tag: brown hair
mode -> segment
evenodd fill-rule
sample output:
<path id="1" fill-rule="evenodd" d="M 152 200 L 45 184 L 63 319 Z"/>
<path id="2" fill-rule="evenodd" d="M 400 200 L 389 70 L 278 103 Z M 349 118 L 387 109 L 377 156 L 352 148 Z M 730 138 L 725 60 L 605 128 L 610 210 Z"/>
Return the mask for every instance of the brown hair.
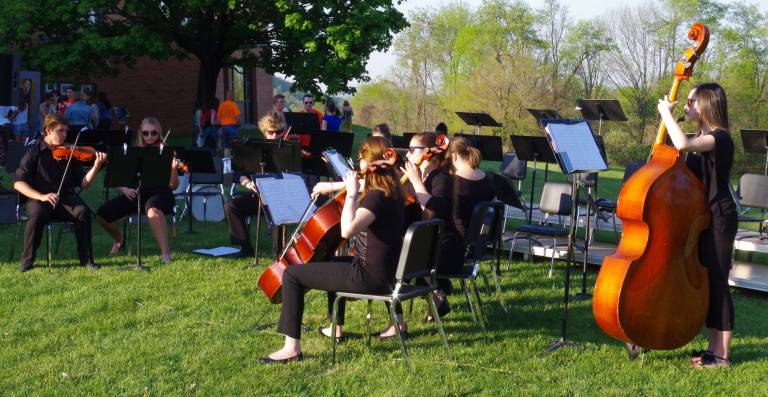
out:
<path id="1" fill-rule="evenodd" d="M 437 141 L 437 134 L 433 132 L 421 132 L 413 135 L 412 139 L 416 139 L 417 142 L 429 149 L 437 147 L 436 139 Z M 442 169 L 447 168 L 448 164 L 448 160 L 446 158 L 446 151 L 441 152 L 433 154 L 432 159 L 436 160 L 437 167 Z"/>
<path id="2" fill-rule="evenodd" d="M 365 183 L 361 199 L 371 190 L 375 189 L 383 191 L 386 197 L 393 197 L 401 203 L 403 200 L 400 182 L 395 171 L 395 166 L 384 168 L 378 168 L 372 172 L 368 172 L 364 177 Z M 383 159 L 385 150 L 391 148 L 390 142 L 386 139 L 382 137 L 369 137 L 360 145 L 359 152 L 359 157 L 369 163 Z"/>
<path id="3" fill-rule="evenodd" d="M 695 100 L 699 103 L 699 121 L 700 127 L 714 128 L 729 131 L 729 124 L 727 110 L 727 100 L 725 91 L 718 83 L 704 83 L 696 86 L 693 96 Z"/>
<path id="4" fill-rule="evenodd" d="M 382 124 L 377 124 L 373 129 L 372 133 L 377 132 L 383 135 L 383 136 L 391 141 L 391 135 L 389 127 L 386 123 L 380 123 Z"/>
<path id="5" fill-rule="evenodd" d="M 59 126 L 59 125 L 68 126 L 68 122 L 62 115 L 58 114 L 48 114 L 45 118 L 43 123 L 43 127 L 44 132 L 50 130 L 52 130 Z"/>
<path id="6" fill-rule="evenodd" d="M 158 131 L 158 139 L 155 144 L 158 145 L 164 143 L 162 129 L 162 127 L 158 119 L 154 117 L 145 117 L 141 122 L 139 126 L 139 130 L 137 133 L 136 146 L 140 147 L 144 147 L 145 143 L 143 137 L 143 128 L 145 124 L 150 124 L 157 127 Z"/>
<path id="7" fill-rule="evenodd" d="M 273 96 L 273 102 L 272 100 L 273 105 L 275 105 L 279 99 L 285 99 L 285 96 L 281 94 L 278 94 Z"/>
<path id="8" fill-rule="evenodd" d="M 449 144 L 449 149 L 450 153 L 458 155 L 462 159 L 468 162 L 473 169 L 476 169 L 479 165 L 482 159 L 480 151 L 476 148 L 472 147 L 466 139 L 462 137 L 454 137 Z"/>

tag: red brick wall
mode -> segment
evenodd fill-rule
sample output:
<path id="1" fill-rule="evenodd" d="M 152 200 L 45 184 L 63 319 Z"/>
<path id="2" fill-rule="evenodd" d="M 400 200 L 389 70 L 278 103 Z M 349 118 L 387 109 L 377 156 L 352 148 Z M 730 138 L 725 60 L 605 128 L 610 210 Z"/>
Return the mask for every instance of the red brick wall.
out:
<path id="1" fill-rule="evenodd" d="M 153 116 L 159 118 L 164 130 L 171 128 L 174 135 L 192 135 L 192 119 L 198 74 L 198 63 L 194 60 L 181 61 L 171 60 L 162 63 L 145 58 L 138 61 L 134 68 L 124 68 L 117 77 L 97 78 L 90 82 L 97 84 L 97 90 L 105 92 L 113 106 L 124 106 L 131 114 L 130 127 L 135 129 L 144 117 Z M 253 69 L 253 114 L 257 117 L 267 112 L 271 106 L 272 88 L 271 76 L 267 74 L 261 69 Z M 227 73 L 220 73 L 217 81 L 216 97 L 223 101 L 225 92 L 224 83 L 224 76 L 231 76 Z"/>

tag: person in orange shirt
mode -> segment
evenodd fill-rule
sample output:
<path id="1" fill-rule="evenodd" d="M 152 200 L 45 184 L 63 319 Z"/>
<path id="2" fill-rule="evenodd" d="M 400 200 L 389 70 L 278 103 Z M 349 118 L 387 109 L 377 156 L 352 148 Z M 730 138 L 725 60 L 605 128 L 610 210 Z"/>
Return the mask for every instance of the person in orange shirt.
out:
<path id="1" fill-rule="evenodd" d="M 226 99 L 218 106 L 217 115 L 221 124 L 220 134 L 222 138 L 222 142 L 225 152 L 225 157 L 229 157 L 230 140 L 238 137 L 239 120 L 240 112 L 239 108 L 233 100 L 233 92 L 231 89 L 226 92 Z"/>
<path id="2" fill-rule="evenodd" d="M 314 100 L 313 102 L 313 96 L 306 94 L 303 99 L 303 107 L 299 112 L 306 113 L 312 113 L 316 115 L 318 119 L 318 130 L 322 124 L 323 118 L 324 117 L 323 113 L 313 107 Z"/>

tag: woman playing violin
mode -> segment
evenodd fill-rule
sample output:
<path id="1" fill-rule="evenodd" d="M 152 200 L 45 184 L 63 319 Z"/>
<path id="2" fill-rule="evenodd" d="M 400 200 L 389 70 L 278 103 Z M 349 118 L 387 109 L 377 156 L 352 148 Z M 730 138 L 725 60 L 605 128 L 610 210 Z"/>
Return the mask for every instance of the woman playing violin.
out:
<path id="1" fill-rule="evenodd" d="M 88 268 L 97 269 L 98 265 L 94 264 L 92 254 L 90 213 L 85 203 L 73 190 L 77 187 L 84 189 L 90 186 L 106 159 L 106 154 L 99 152 L 94 153 L 94 164 L 86 173 L 76 161 L 67 166 L 69 161 L 53 159 L 53 149 L 64 144 L 66 138 L 68 123 L 60 114 L 50 114 L 45 117 L 43 126 L 44 134 L 43 140 L 32 146 L 23 156 L 14 178 L 14 189 L 27 198 L 26 209 L 28 220 L 25 227 L 24 240 L 24 249 L 21 260 L 20 272 L 25 272 L 33 268 L 36 251 L 41 241 L 43 227 L 53 219 L 67 220 L 73 223 L 80 263 Z"/>
<path id="2" fill-rule="evenodd" d="M 160 248 L 162 263 L 169 263 L 171 259 L 167 236 L 167 228 L 164 216 L 172 211 L 174 203 L 173 190 L 179 185 L 178 175 L 176 170 L 179 166 L 178 160 L 174 158 L 172 165 L 171 176 L 168 186 L 145 188 L 141 188 L 141 203 L 149 222 L 150 228 Z M 110 251 L 110 255 L 116 255 L 123 246 L 123 239 L 117 225 L 119 219 L 136 212 L 137 205 L 136 200 L 139 193 L 137 189 L 126 187 L 119 187 L 118 190 L 121 194 L 101 206 L 97 212 L 97 220 L 113 240 L 113 245 Z M 142 147 L 147 146 L 159 147 L 163 143 L 161 123 L 155 117 L 147 117 L 141 123 L 139 129 L 140 133 L 137 137 L 136 146 Z"/>
<path id="3" fill-rule="evenodd" d="M 683 109 L 687 118 L 698 123 L 699 129 L 697 136 L 689 139 L 684 134 L 671 112 L 677 102 L 669 102 L 667 97 L 659 101 L 658 110 L 668 129 L 670 138 L 678 150 L 689 153 L 685 163 L 702 181 L 712 216 L 710 227 L 702 232 L 699 238 L 699 260 L 707 267 L 709 276 L 709 307 L 706 320 L 708 331 L 708 345 L 707 350 L 696 352 L 691 356 L 692 365 L 698 368 L 728 367 L 730 344 L 734 322 L 734 312 L 728 281 L 734 239 L 737 231 L 738 217 L 735 203 L 730 193 L 729 178 L 734 156 L 734 143 L 729 133 L 726 92 L 715 82 L 697 85 L 689 94 Z"/>
<path id="4" fill-rule="evenodd" d="M 310 289 L 328 290 L 329 315 L 334 297 L 333 291 L 341 290 L 360 293 L 390 293 L 394 283 L 394 275 L 403 237 L 403 207 L 400 183 L 392 166 L 376 169 L 365 174 L 362 189 L 357 173 L 350 171 L 344 178 L 346 197 L 341 216 L 341 237 L 354 239 L 355 255 L 351 261 L 316 262 L 288 267 L 282 277 L 282 310 L 277 330 L 285 335 L 285 340 L 282 348 L 260 359 L 261 363 L 281 363 L 303 359 L 300 342 L 300 326 L 303 313 L 305 292 Z M 392 146 L 383 137 L 369 137 L 361 144 L 359 152 L 359 164 L 361 169 L 366 169 L 368 165 L 384 159 L 385 150 Z M 344 321 L 344 306 L 342 300 L 339 304 L 337 329 L 323 328 L 319 330 L 324 336 L 341 338 Z"/>

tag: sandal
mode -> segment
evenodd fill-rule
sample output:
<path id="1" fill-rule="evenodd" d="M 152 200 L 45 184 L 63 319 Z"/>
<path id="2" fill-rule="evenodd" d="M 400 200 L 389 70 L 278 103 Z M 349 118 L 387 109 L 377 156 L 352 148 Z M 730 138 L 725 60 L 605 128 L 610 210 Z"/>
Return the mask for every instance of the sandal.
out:
<path id="1" fill-rule="evenodd" d="M 693 367 L 698 369 L 721 368 L 728 368 L 730 365 L 730 360 L 725 358 L 705 353 L 701 358 L 700 362 L 694 362 Z"/>
<path id="2" fill-rule="evenodd" d="M 320 326 L 318 329 L 319 334 L 326 338 L 330 339 L 332 337 L 324 332 L 324 327 Z M 345 335 L 341 335 L 343 336 L 336 337 L 336 343 L 340 343 L 344 341 L 345 339 Z"/>
<path id="3" fill-rule="evenodd" d="M 692 364 L 696 364 L 700 362 L 704 356 L 710 356 L 714 354 L 712 351 L 708 350 L 696 350 L 691 352 L 690 356 L 689 356 L 692 363 Z"/>

